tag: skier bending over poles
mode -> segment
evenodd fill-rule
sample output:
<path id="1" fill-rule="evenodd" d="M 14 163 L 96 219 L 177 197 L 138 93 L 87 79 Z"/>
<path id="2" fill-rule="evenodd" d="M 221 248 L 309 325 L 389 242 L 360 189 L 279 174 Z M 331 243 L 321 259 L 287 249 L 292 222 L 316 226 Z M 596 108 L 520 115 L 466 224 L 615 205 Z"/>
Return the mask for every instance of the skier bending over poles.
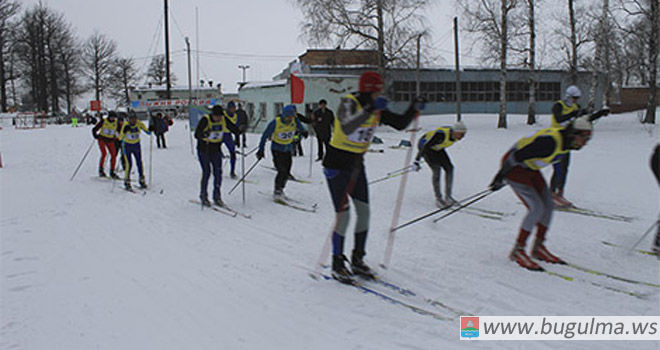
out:
<path id="1" fill-rule="evenodd" d="M 99 177 L 106 177 L 104 170 L 104 165 L 107 152 L 110 154 L 110 169 L 109 173 L 111 178 L 115 179 L 119 179 L 119 177 L 115 172 L 116 159 L 117 153 L 116 140 L 118 139 L 120 132 L 120 125 L 117 119 L 117 115 L 115 111 L 109 111 L 107 118 L 103 118 L 96 124 L 92 130 L 92 134 L 95 139 L 97 139 L 101 153 L 101 157 L 99 163 Z"/>
<path id="2" fill-rule="evenodd" d="M 441 208 L 453 205 L 457 201 L 452 197 L 453 173 L 453 166 L 445 149 L 449 147 L 464 137 L 467 131 L 466 127 L 463 122 L 459 121 L 452 126 L 448 126 L 440 127 L 423 135 L 418 144 L 419 151 L 415 159 L 413 166 L 415 171 L 419 171 L 421 168 L 419 161 L 423 157 L 433 172 L 432 181 L 437 206 Z M 443 199 L 440 187 L 440 177 L 441 169 L 445 169 L 445 198 Z"/>
<path id="3" fill-rule="evenodd" d="M 211 206 L 208 197 L 207 189 L 212 167 L 214 179 L 213 190 L 213 200 L 216 205 L 222 206 L 221 193 L 220 191 L 222 179 L 222 155 L 221 146 L 226 135 L 238 132 L 238 128 L 233 124 L 227 120 L 226 114 L 220 105 L 215 105 L 212 109 L 210 115 L 205 115 L 199 122 L 195 131 L 195 137 L 197 140 L 197 150 L 198 158 L 202 171 L 202 176 L 200 184 L 200 200 L 203 206 Z"/>
<path id="4" fill-rule="evenodd" d="M 223 142 L 227 148 L 230 154 L 230 177 L 234 179 L 238 178 L 235 172 L 236 158 L 236 147 L 240 147 L 240 139 L 239 137 L 240 131 L 237 127 L 236 131 L 226 132 L 223 137 Z M 234 102 L 230 101 L 227 105 L 227 109 L 224 111 L 224 115 L 227 121 L 236 126 L 238 121 L 238 116 L 236 113 L 236 107 Z"/>
<path id="5" fill-rule="evenodd" d="M 539 169 L 557 162 L 572 150 L 579 150 L 587 143 L 591 136 L 593 128 L 591 122 L 585 117 L 577 119 L 563 129 L 551 128 L 543 129 L 530 136 L 521 139 L 502 157 L 502 166 L 490 185 L 491 190 L 496 191 L 503 187 L 505 181 L 510 185 L 512 189 L 527 207 L 528 211 L 522 222 L 518 236 L 509 257 L 523 267 L 531 270 L 542 271 L 542 267 L 532 260 L 525 252 L 526 241 L 533 228 L 537 227 L 535 240 L 531 253 L 532 257 L 549 263 L 566 264 L 563 260 L 550 253 L 544 245 L 545 237 L 551 221 L 554 205 L 551 194 Z"/>
<path id="6" fill-rule="evenodd" d="M 403 115 L 397 114 L 387 110 L 387 100 L 381 96 L 384 86 L 383 79 L 377 72 L 367 71 L 362 74 L 359 80 L 359 92 L 350 93 L 341 99 L 337 112 L 330 142 L 323 160 L 324 172 L 336 214 L 335 224 L 332 236 L 332 277 L 343 283 L 352 283 L 352 274 L 373 278 L 373 273 L 363 261 L 369 224 L 369 209 L 368 186 L 363 161 L 363 155 L 368 150 L 375 131 L 379 124 L 386 124 L 398 130 L 404 130 L 423 107 L 423 99 L 413 101 Z M 348 196 L 352 197 L 358 218 L 355 227 L 355 240 L 350 263 L 352 272 L 343 263 L 347 260 L 343 253 L 344 240 L 349 220 Z"/>
<path id="7" fill-rule="evenodd" d="M 135 158 L 139 176 L 139 183 L 141 188 L 146 188 L 147 186 L 144 176 L 140 142 L 140 130 L 143 130 L 147 135 L 151 135 L 151 133 L 143 123 L 137 119 L 135 112 L 130 112 L 128 122 L 123 124 L 119 138 L 122 142 L 122 146 L 124 155 L 125 169 L 125 178 L 124 185 L 127 190 L 131 190 L 130 175 L 132 164 L 131 154 Z"/>
<path id="8" fill-rule="evenodd" d="M 292 165 L 292 143 L 295 132 L 298 131 L 306 138 L 308 133 L 296 116 L 296 110 L 294 105 L 288 105 L 284 107 L 280 116 L 276 116 L 267 126 L 262 135 L 256 157 L 260 160 L 265 158 L 264 149 L 267 139 L 272 138 L 271 147 L 271 151 L 274 165 L 277 170 L 277 174 L 275 180 L 273 198 L 276 202 L 285 200 L 284 188 L 289 177 L 290 170 Z"/>

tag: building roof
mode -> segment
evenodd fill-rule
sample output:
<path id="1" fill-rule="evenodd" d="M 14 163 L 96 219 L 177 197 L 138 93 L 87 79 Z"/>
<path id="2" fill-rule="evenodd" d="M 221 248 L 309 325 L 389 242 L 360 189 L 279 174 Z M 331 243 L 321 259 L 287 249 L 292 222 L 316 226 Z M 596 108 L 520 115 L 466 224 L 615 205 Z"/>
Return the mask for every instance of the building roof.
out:
<path id="1" fill-rule="evenodd" d="M 166 87 L 163 85 L 153 85 L 150 87 L 147 85 L 143 85 L 135 88 L 135 91 L 165 91 Z M 212 87 L 204 86 L 193 86 L 192 89 L 194 91 L 219 91 L 217 86 Z M 175 85 L 170 88 L 171 91 L 188 91 L 189 87 L 186 85 Z"/>
<path id="2" fill-rule="evenodd" d="M 249 82 L 242 87 L 241 90 L 257 88 L 263 88 L 281 86 L 285 86 L 287 82 L 287 80 L 274 80 L 276 81 L 255 82 Z"/>

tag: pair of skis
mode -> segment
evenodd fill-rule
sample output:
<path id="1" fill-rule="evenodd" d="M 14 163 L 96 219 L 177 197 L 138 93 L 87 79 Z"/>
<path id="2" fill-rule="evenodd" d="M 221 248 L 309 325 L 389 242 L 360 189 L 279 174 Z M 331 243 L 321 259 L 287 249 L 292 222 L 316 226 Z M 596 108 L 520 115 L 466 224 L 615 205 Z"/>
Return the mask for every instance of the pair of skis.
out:
<path id="1" fill-rule="evenodd" d="M 235 217 L 240 216 L 247 219 L 251 219 L 252 215 L 234 209 L 230 207 L 225 204 L 221 205 L 213 204 L 210 206 L 203 206 L 202 202 L 198 200 L 189 200 L 191 203 L 199 205 L 205 208 L 209 208 L 215 211 L 220 213 L 231 217 Z"/>
<path id="2" fill-rule="evenodd" d="M 310 205 L 304 202 L 284 196 L 277 199 L 273 199 L 273 194 L 269 194 L 265 192 L 259 191 L 257 192 L 264 196 L 269 197 L 274 200 L 275 203 L 297 210 L 311 213 L 315 213 L 318 207 L 317 203 Z"/>

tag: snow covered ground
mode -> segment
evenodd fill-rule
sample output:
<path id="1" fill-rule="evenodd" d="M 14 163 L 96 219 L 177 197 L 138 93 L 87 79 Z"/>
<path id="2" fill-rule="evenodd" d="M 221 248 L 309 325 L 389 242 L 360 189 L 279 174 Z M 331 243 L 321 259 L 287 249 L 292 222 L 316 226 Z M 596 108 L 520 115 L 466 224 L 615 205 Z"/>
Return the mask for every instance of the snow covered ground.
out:
<path id="1" fill-rule="evenodd" d="M 224 200 L 231 206 L 253 214 L 253 219 L 233 218 L 190 204 L 198 196 L 200 171 L 184 122 L 178 121 L 168 135 L 168 150 L 153 149 L 153 184 L 146 194 L 123 192 L 121 184 L 95 178 L 99 153 L 95 145 L 74 181 L 68 180 L 92 140 L 89 127 L 50 126 L 40 130 L 15 130 L 6 122 L 0 133 L 0 150 L 4 167 L 0 171 L 1 349 L 404 349 L 477 348 L 658 348 L 658 342 L 460 342 L 458 320 L 441 321 L 337 283 L 313 280 L 307 276 L 318 256 L 334 215 L 320 164 L 315 162 L 309 178 L 309 158 L 294 158 L 293 174 L 312 184 L 288 182 L 287 195 L 319 206 L 317 213 L 305 213 L 275 204 L 257 191 L 272 192 L 274 172 L 258 166 L 246 186 L 247 205 L 242 206 L 240 189 L 230 196 L 225 193 L 236 182 L 225 175 L 223 184 Z M 378 271 L 386 280 L 474 315 L 660 315 L 658 288 L 626 283 L 560 266 L 551 269 L 583 280 L 570 281 L 522 269 L 507 259 L 525 209 L 508 187 L 481 201 L 477 206 L 507 213 L 501 221 L 458 212 L 437 224 L 428 219 L 397 232 L 391 269 Z M 659 188 L 648 167 L 649 154 L 658 139 L 659 127 L 641 125 L 633 114 L 608 116 L 599 122 L 591 142 L 581 151 L 573 153 L 566 196 L 585 208 L 634 217 L 630 223 L 556 212 L 547 240 L 550 250 L 569 261 L 611 274 L 660 284 L 660 268 L 656 258 L 603 245 L 604 240 L 630 247 L 657 217 Z M 498 168 L 499 158 L 517 139 L 549 123 L 547 115 L 534 127 L 526 126 L 524 116 L 510 116 L 508 130 L 497 130 L 495 116 L 468 115 L 464 118 L 469 130 L 465 139 L 447 150 L 455 166 L 455 197 L 462 198 L 484 189 Z M 371 228 L 366 261 L 375 267 L 381 262 L 400 177 L 371 186 Z M 400 223 L 434 209 L 429 168 L 409 176 Z M 372 180 L 403 166 L 406 151 L 384 147 L 385 152 L 366 155 L 368 176 Z M 410 136 L 382 127 L 377 134 L 389 147 Z M 423 116 L 420 121 L 425 130 L 454 121 L 452 116 Z M 586 281 L 648 295 L 642 299 L 594 286 Z M 148 139 L 143 135 L 142 149 L 147 171 L 149 167 Z M 257 144 L 258 135 L 249 135 L 249 148 Z M 651 234 L 639 246 L 649 250 Z M 419 303 L 423 307 L 452 316 L 441 309 Z M 348 236 L 347 255 L 352 247 L 352 236 Z M 250 155 L 245 164 L 250 166 L 256 159 Z M 309 141 L 304 141 L 306 157 L 309 153 Z M 273 161 L 267 151 L 265 163 Z"/>

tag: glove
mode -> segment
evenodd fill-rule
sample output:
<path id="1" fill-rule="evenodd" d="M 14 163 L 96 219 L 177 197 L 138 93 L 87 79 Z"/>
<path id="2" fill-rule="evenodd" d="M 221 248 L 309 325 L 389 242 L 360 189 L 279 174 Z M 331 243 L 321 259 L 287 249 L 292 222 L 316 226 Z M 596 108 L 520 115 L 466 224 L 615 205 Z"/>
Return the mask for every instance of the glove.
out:
<path id="1" fill-rule="evenodd" d="M 257 159 L 260 160 L 264 158 L 265 157 L 263 149 L 259 149 L 256 154 Z"/>
<path id="2" fill-rule="evenodd" d="M 146 134 L 150 136 L 152 135 L 152 132 L 151 131 L 147 131 Z"/>
<path id="3" fill-rule="evenodd" d="M 418 111 L 423 111 L 425 108 L 426 99 L 422 96 L 418 96 L 414 101 L 414 109 Z"/>
<path id="4" fill-rule="evenodd" d="M 383 110 L 387 108 L 388 100 L 384 97 L 380 96 L 373 102 L 373 106 L 374 110 Z"/>
<path id="5" fill-rule="evenodd" d="M 610 114 L 610 110 L 609 107 L 604 108 L 602 109 L 603 113 L 603 116 L 606 116 Z"/>
<path id="6" fill-rule="evenodd" d="M 93 134 L 94 139 L 98 139 L 99 137 L 99 135 L 97 134 Z"/>
<path id="7" fill-rule="evenodd" d="M 501 173 L 498 173 L 494 178 L 489 187 L 492 191 L 497 191 L 506 185 L 503 183 L 504 177 L 499 174 Z"/>
<path id="8" fill-rule="evenodd" d="M 421 166 L 419 161 L 415 161 L 413 164 L 413 170 L 417 172 L 421 170 Z"/>
<path id="9" fill-rule="evenodd" d="M 301 134 L 304 138 L 308 138 L 309 136 L 309 132 L 307 131 L 302 131 Z"/>

